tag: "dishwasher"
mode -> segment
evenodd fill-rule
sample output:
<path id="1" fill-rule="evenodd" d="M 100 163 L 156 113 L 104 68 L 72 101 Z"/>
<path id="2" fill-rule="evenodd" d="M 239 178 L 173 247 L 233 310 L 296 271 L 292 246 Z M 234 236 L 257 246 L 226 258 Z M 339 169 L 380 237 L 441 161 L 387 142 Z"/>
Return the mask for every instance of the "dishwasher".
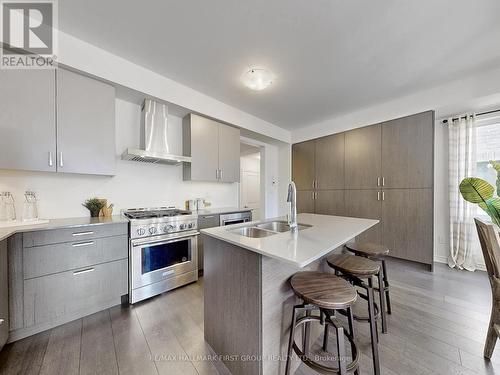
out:
<path id="1" fill-rule="evenodd" d="M 238 224 L 250 221 L 252 220 L 252 215 L 251 211 L 245 211 L 243 212 L 238 212 L 225 214 L 221 214 L 220 217 L 220 226 L 225 226 L 229 225 Z"/>

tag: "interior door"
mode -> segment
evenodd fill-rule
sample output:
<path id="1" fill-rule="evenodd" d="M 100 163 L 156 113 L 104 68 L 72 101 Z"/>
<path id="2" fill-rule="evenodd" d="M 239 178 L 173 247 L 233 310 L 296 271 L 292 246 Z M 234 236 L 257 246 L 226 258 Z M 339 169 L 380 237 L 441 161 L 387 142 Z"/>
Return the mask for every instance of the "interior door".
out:
<path id="1" fill-rule="evenodd" d="M 379 186 L 381 175 L 381 125 L 378 124 L 345 132 L 345 169 L 346 189 L 365 189 L 376 188 Z"/>
<path id="2" fill-rule="evenodd" d="M 318 214 L 330 215 L 339 216 L 345 216 L 345 201 L 344 190 L 321 190 L 316 192 L 315 209 L 315 213 Z"/>
<path id="3" fill-rule="evenodd" d="M 55 70 L 0 70 L 0 169 L 14 169 L 56 172 L 56 130 L 55 107 Z"/>
<path id="4" fill-rule="evenodd" d="M 345 190 L 346 212 L 346 216 L 352 217 L 381 220 L 381 192 L 376 190 Z M 382 227 L 380 222 L 357 237 L 357 240 L 377 243 L 381 243 L 382 236 L 381 235 Z"/>
<path id="5" fill-rule="evenodd" d="M 240 186 L 241 196 L 241 207 L 246 208 L 252 210 L 252 216 L 254 220 L 260 219 L 260 173 L 255 171 L 251 171 L 241 170 L 241 182 Z"/>
<path id="6" fill-rule="evenodd" d="M 115 91 L 114 87 L 100 81 L 63 69 L 58 69 L 57 78 L 57 143 L 58 157 L 57 170 L 61 172 L 108 175 L 114 175 L 116 162 L 115 129 Z"/>
<path id="7" fill-rule="evenodd" d="M 345 137 L 344 133 L 340 133 L 321 138 L 316 140 L 315 149 L 315 171 L 317 182 L 316 188 L 320 190 L 337 189 L 344 189 L 344 162 L 345 156 L 344 149 Z"/>
<path id="8" fill-rule="evenodd" d="M 431 188 L 433 185 L 433 150 L 434 128 L 434 112 L 430 111 L 402 118 L 389 121 L 382 124 L 382 168 L 383 186 L 386 188 Z"/>
<path id="9" fill-rule="evenodd" d="M 220 180 L 224 182 L 240 182 L 240 130 L 226 125 L 220 124 L 219 127 L 219 158 Z"/>
<path id="10" fill-rule="evenodd" d="M 305 190 L 303 191 L 297 191 L 297 213 L 315 213 L 314 191 L 310 190 L 306 191 Z"/>
<path id="11" fill-rule="evenodd" d="M 292 178 L 295 183 L 298 190 L 310 190 L 314 189 L 315 173 L 315 141 L 306 141 L 308 142 L 297 143 L 292 146 Z"/>

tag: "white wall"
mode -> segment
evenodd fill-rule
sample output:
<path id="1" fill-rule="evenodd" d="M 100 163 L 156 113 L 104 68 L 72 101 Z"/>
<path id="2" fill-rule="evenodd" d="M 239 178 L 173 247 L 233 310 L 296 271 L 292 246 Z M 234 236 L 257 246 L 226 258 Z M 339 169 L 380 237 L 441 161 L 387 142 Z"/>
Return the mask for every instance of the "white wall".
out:
<path id="1" fill-rule="evenodd" d="M 14 195 L 18 217 L 22 212 L 22 203 L 24 191 L 28 189 L 36 191 L 40 200 L 39 205 L 39 215 L 44 218 L 55 218 L 87 216 L 89 212 L 80 205 L 85 199 L 95 196 L 107 198 L 109 202 L 115 204 L 115 213 L 124 208 L 169 205 L 183 207 L 185 199 L 200 197 L 209 199 L 214 207 L 238 206 L 238 184 L 231 184 L 196 182 L 182 182 L 182 166 L 157 165 L 121 160 L 120 156 L 126 147 L 139 147 L 140 106 L 118 99 L 116 99 L 116 141 L 117 171 L 114 177 L 95 176 L 54 173 L 0 170 L 0 191 L 11 191 Z M 182 150 L 181 133 L 182 119 L 174 116 L 169 116 L 169 135 L 173 147 L 172 152 L 181 154 Z"/>

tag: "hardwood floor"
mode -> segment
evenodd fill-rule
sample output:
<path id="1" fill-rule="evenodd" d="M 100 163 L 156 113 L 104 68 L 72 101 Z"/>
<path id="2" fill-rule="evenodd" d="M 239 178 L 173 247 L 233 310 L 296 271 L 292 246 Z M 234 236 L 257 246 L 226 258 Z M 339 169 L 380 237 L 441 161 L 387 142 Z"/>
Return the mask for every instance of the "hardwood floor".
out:
<path id="1" fill-rule="evenodd" d="M 0 374 L 165 374 L 200 375 L 225 373 L 220 365 L 208 357 L 210 353 L 203 339 L 203 280 L 173 291 L 128 308 L 118 306 L 8 345 L 0 353 Z M 500 343 L 490 362 L 484 360 L 482 354 L 491 301 L 489 282 L 484 272 L 469 273 L 450 269 L 438 263 L 433 274 L 414 264 L 390 260 L 389 265 L 393 313 L 388 319 L 389 334 L 380 335 L 380 354 L 383 374 L 500 374 Z M 372 374 L 368 324 L 357 324 L 361 350 L 361 374 Z M 316 374 L 303 364 L 297 371 L 297 375 Z"/>

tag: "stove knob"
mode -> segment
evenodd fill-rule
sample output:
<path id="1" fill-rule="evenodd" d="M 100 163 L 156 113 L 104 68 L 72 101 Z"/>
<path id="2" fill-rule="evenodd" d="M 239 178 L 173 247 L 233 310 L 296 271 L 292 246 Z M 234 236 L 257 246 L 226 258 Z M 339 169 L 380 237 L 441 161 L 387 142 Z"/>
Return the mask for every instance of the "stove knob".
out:
<path id="1" fill-rule="evenodd" d="M 152 235 L 156 233 L 157 232 L 157 228 L 155 227 L 150 227 L 149 229 L 149 233 Z"/>
<path id="2" fill-rule="evenodd" d="M 179 229 L 183 230 L 184 228 L 185 230 L 186 226 L 184 223 L 179 225 Z"/>
<path id="3" fill-rule="evenodd" d="M 171 231 L 174 227 L 171 225 L 165 225 L 162 230 L 166 233 L 166 232 Z"/>
<path id="4" fill-rule="evenodd" d="M 146 231 L 144 230 L 146 229 L 140 228 L 138 229 L 137 230 L 137 234 L 141 236 L 145 234 Z"/>
<path id="5" fill-rule="evenodd" d="M 190 229 L 194 227 L 194 224 L 193 223 L 189 223 L 188 225 L 188 229 L 189 227 Z"/>

